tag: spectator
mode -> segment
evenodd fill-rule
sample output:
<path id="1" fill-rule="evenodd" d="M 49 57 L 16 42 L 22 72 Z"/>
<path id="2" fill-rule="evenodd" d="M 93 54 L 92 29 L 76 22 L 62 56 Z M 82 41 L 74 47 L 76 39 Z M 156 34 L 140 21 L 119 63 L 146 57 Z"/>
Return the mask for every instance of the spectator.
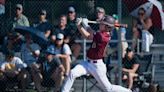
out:
<path id="1" fill-rule="evenodd" d="M 114 31 L 116 31 L 120 30 L 120 32 L 121 30 L 121 41 L 122 53 L 122 57 L 124 57 L 126 53 L 126 50 L 128 46 L 128 44 L 126 40 L 126 28 L 124 27 L 120 27 L 121 28 L 119 29 L 119 27 L 117 27 L 116 27 Z M 115 24 L 119 24 L 118 17 L 117 15 L 113 14 L 113 16 L 115 19 Z M 116 36 L 118 34 L 117 32 Z M 117 40 L 118 40 L 118 39 L 117 38 Z"/>
<path id="2" fill-rule="evenodd" d="M 72 60 L 73 62 L 76 61 L 76 60 L 79 56 L 81 48 L 81 44 L 74 41 L 77 40 L 81 39 L 81 35 L 78 30 L 76 24 L 76 15 L 75 8 L 71 6 L 68 8 L 68 29 L 70 32 L 70 34 L 71 36 L 69 45 L 71 46 L 71 49 L 73 53 L 72 56 Z"/>
<path id="3" fill-rule="evenodd" d="M 24 64 L 20 58 L 14 56 L 14 52 L 12 51 L 8 51 L 6 54 L 6 61 L 2 63 L 2 65 L 0 67 L 0 71 L 2 72 L 2 76 L 0 77 L 3 79 L 0 79 L 2 81 L 4 81 L 5 84 L 1 84 L 1 86 L 5 86 L 6 83 L 5 82 L 14 81 L 16 81 L 20 83 L 21 85 L 21 87 L 22 91 L 20 92 L 26 92 L 26 90 L 25 90 L 27 86 L 28 80 L 28 74 L 25 70 L 24 68 L 26 68 L 26 64 Z"/>
<path id="4" fill-rule="evenodd" d="M 120 28 L 121 32 L 121 36 L 122 44 L 121 42 L 122 52 L 122 57 L 125 57 L 127 46 L 128 48 L 128 44 L 126 40 L 126 28 Z"/>
<path id="5" fill-rule="evenodd" d="M 142 51 L 145 52 L 149 52 L 150 50 L 150 46 L 153 42 L 153 35 L 150 33 L 152 25 L 153 25 L 152 22 L 151 18 L 147 17 L 146 16 L 146 12 L 144 8 L 140 8 L 138 12 L 140 20 L 140 22 L 141 22 L 143 27 L 142 32 Z"/>
<path id="6" fill-rule="evenodd" d="M 47 17 L 47 13 L 46 10 L 41 10 L 39 14 L 39 21 L 38 22 L 34 24 L 34 28 L 35 27 L 39 30 L 44 33 L 46 38 L 50 37 L 50 36 L 52 30 L 52 26 L 48 21 L 46 18 Z"/>
<path id="7" fill-rule="evenodd" d="M 12 50 L 16 52 L 19 52 L 21 47 L 22 42 L 23 42 L 21 38 L 20 40 L 21 35 L 20 37 L 19 33 L 13 32 L 8 32 L 7 36 L 5 37 L 3 42 L 2 49 L 3 47 L 2 51 L 5 55 L 6 51 L 9 51 L 7 50 L 11 51 Z"/>
<path id="8" fill-rule="evenodd" d="M 18 26 L 30 26 L 29 23 L 28 19 L 23 13 L 23 6 L 20 4 L 16 4 L 16 12 L 15 10 L 16 14 L 13 22 L 13 28 L 17 27 Z M 18 35 L 17 40 L 22 40 L 24 38 L 21 34 L 17 33 Z M 20 43 L 19 45 L 21 45 Z M 20 49 L 19 48 L 19 50 L 20 50 Z"/>
<path id="9" fill-rule="evenodd" d="M 43 88 L 44 90 L 43 86 L 53 85 L 53 87 L 55 83 L 55 91 L 53 92 L 59 92 L 60 88 L 61 85 L 64 78 L 64 68 L 62 64 L 61 63 L 60 59 L 57 57 L 56 56 L 55 49 L 51 48 L 49 48 L 46 50 L 46 54 L 45 57 L 40 57 L 37 64 L 33 65 L 32 69 L 33 71 L 33 77 L 36 89 L 39 91 L 37 92 L 43 92 Z"/>
<path id="10" fill-rule="evenodd" d="M 142 40 L 142 51 L 147 52 L 149 52 L 149 48 L 153 41 L 153 35 L 149 32 L 152 26 L 153 25 L 151 20 L 150 18 L 146 16 L 146 12 L 144 8 L 140 8 L 138 11 L 138 18 L 133 21 L 133 37 L 134 43 L 132 45 L 135 50 L 136 46 L 136 40 L 138 39 Z"/>
<path id="11" fill-rule="evenodd" d="M 134 53 L 131 48 L 128 47 L 126 51 L 126 54 L 122 61 L 123 61 L 123 70 L 122 68 L 123 72 L 123 80 L 128 80 L 128 88 L 131 89 L 132 89 L 134 78 L 138 76 L 138 71 L 139 73 L 138 69 L 139 71 L 139 62 L 138 58 L 134 55 Z"/>
<path id="12" fill-rule="evenodd" d="M 128 44 L 126 40 L 126 28 L 124 27 L 115 27 L 111 32 L 111 40 L 118 41 L 118 34 L 119 30 L 121 33 L 121 37 L 122 43 L 121 41 L 122 53 L 122 58 L 125 56 L 126 50 L 128 46 Z M 117 58 L 118 46 L 118 42 L 113 42 L 109 43 L 109 48 L 107 50 L 107 55 L 109 55 L 107 59 L 109 65 L 110 61 L 111 54 L 113 57 L 114 55 L 116 59 Z M 115 19 L 115 24 L 119 24 L 118 17 L 117 15 L 113 14 L 113 18 Z"/>
<path id="13" fill-rule="evenodd" d="M 71 36 L 69 32 L 70 32 L 67 27 L 67 16 L 66 15 L 62 15 L 61 14 L 60 19 L 58 26 L 56 27 L 55 28 L 54 32 L 51 34 L 53 34 L 51 38 L 53 42 L 56 40 L 56 36 L 59 32 L 60 33 L 64 34 L 64 42 L 68 44 L 69 44 Z"/>
<path id="14" fill-rule="evenodd" d="M 105 16 L 105 12 L 104 8 L 100 7 L 97 7 L 96 10 L 96 18 L 92 20 L 96 21 L 100 21 L 103 20 Z M 91 24 L 91 26 L 93 29 L 93 30 L 97 31 L 99 28 L 98 24 Z"/>
<path id="15" fill-rule="evenodd" d="M 5 14 L 5 0 L 0 0 L 0 16 L 3 14 Z"/>
<path id="16" fill-rule="evenodd" d="M 32 65 L 32 64 L 36 63 L 37 60 L 40 54 L 40 50 L 41 50 L 40 46 L 32 41 L 32 38 L 30 34 L 26 34 L 25 37 L 25 41 L 26 41 L 23 45 L 22 43 L 21 50 L 21 55 L 23 60 L 27 65 L 29 69 Z"/>
<path id="17" fill-rule="evenodd" d="M 70 56 L 72 53 L 70 48 L 69 45 L 64 43 L 64 35 L 60 33 L 58 33 L 56 37 L 56 39 L 55 43 L 49 46 L 48 48 L 51 48 L 55 50 L 53 51 L 57 54 L 54 56 L 60 58 L 65 69 L 65 73 L 63 73 L 67 76 L 69 74 L 70 68 L 71 57 Z"/>
<path id="18" fill-rule="evenodd" d="M 24 15 L 23 14 L 23 6 L 21 4 L 17 4 L 16 7 L 16 15 L 14 19 L 13 28 L 19 26 L 30 26 L 29 23 L 28 18 Z"/>
<path id="19" fill-rule="evenodd" d="M 102 21 L 103 20 L 105 16 L 105 12 L 104 8 L 100 7 L 98 7 L 96 8 L 96 12 L 97 16 L 96 14 L 97 18 L 96 21 Z"/>

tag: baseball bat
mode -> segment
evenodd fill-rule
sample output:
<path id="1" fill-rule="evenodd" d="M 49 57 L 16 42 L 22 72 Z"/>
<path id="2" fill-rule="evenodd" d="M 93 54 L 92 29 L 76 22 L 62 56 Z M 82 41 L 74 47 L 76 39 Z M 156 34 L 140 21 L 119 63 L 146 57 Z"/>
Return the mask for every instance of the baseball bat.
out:
<path id="1" fill-rule="evenodd" d="M 88 23 L 95 24 L 99 24 L 97 23 L 99 22 L 95 21 L 88 20 Z"/>
<path id="2" fill-rule="evenodd" d="M 123 27 L 127 28 L 129 26 L 126 24 L 119 24 L 117 23 L 113 25 L 116 27 Z M 88 20 L 88 23 L 94 24 L 98 24 L 100 22 Z"/>

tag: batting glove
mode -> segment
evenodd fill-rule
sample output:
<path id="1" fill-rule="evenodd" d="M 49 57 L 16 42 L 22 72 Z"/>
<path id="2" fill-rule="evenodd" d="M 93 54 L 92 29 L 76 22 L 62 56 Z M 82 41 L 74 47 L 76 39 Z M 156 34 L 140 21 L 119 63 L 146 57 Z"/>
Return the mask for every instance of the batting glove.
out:
<path id="1" fill-rule="evenodd" d="M 88 25 L 88 19 L 87 18 L 83 18 L 82 20 L 82 24 L 85 29 L 86 29 L 91 26 Z"/>
<path id="2" fill-rule="evenodd" d="M 81 16 L 80 18 L 77 18 L 76 21 L 76 25 L 81 25 L 82 21 L 82 20 Z"/>

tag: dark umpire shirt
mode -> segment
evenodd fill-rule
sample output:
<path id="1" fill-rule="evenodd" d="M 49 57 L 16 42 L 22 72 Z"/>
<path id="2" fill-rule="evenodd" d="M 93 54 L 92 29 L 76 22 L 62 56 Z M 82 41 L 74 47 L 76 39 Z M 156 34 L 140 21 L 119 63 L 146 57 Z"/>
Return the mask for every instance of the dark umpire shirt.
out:
<path id="1" fill-rule="evenodd" d="M 139 60 L 137 56 L 135 56 L 131 59 L 129 59 L 126 55 L 124 59 L 123 57 L 122 63 L 123 61 L 122 65 L 123 63 L 123 68 L 130 69 L 132 69 L 134 64 L 139 64 Z M 136 72 L 138 73 L 139 72 L 139 68 Z"/>

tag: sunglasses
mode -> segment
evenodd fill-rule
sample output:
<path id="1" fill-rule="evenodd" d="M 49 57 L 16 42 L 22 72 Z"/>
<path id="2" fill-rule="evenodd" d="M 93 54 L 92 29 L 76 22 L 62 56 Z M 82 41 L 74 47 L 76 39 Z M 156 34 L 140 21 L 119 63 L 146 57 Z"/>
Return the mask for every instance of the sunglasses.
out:
<path id="1" fill-rule="evenodd" d="M 73 14 L 75 12 L 68 12 L 68 14 Z"/>
<path id="2" fill-rule="evenodd" d="M 101 14 L 105 12 L 99 11 L 96 13 L 101 13 Z"/>
<path id="3" fill-rule="evenodd" d="M 15 9 L 20 11 L 21 9 L 22 8 L 17 8 Z"/>
<path id="4" fill-rule="evenodd" d="M 58 39 L 55 40 L 59 40 L 59 41 L 63 39 L 56 38 Z"/>
<path id="5" fill-rule="evenodd" d="M 40 15 L 47 15 L 44 13 L 40 13 Z"/>
<path id="6" fill-rule="evenodd" d="M 146 13 L 140 12 L 139 11 L 138 15 L 144 15 Z"/>

